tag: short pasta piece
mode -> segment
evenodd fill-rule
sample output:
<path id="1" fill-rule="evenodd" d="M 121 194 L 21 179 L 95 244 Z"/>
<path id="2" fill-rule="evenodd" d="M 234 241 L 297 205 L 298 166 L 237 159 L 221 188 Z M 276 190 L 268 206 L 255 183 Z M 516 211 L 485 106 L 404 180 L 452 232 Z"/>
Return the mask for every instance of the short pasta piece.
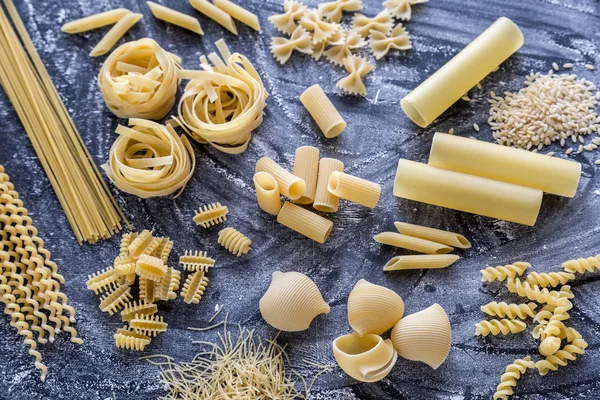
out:
<path id="1" fill-rule="evenodd" d="M 365 58 L 355 55 L 351 55 L 343 59 L 344 68 L 349 72 L 348 76 L 343 78 L 336 83 L 336 86 L 349 94 L 356 94 L 366 96 L 367 92 L 366 88 L 361 78 L 372 71 L 374 67 Z"/>
<path id="2" fill-rule="evenodd" d="M 149 254 L 153 252 L 156 247 L 154 244 L 154 238 L 149 230 L 144 230 L 130 243 L 128 247 L 129 255 L 133 260 L 137 260 L 142 254 Z M 155 244 L 158 245 L 158 243 Z"/>
<path id="3" fill-rule="evenodd" d="M 328 40 L 339 28 L 339 24 L 324 21 L 321 12 L 316 9 L 306 11 L 298 23 L 308 31 L 312 32 L 312 43 L 314 44 Z"/>
<path id="4" fill-rule="evenodd" d="M 257 16 L 253 13 L 232 2 L 228 0 L 213 0 L 213 4 L 220 9 L 228 14 L 233 18 L 241 22 L 255 30 L 255 31 L 260 32 L 261 30 L 260 24 Z"/>
<path id="5" fill-rule="evenodd" d="M 209 257 L 206 251 L 197 251 L 186 250 L 184 255 L 179 258 L 179 263 L 185 271 L 195 272 L 199 271 L 208 272 L 208 270 L 214 266 L 215 260 Z"/>
<path id="6" fill-rule="evenodd" d="M 143 14 L 135 13 L 127 13 L 111 28 L 89 53 L 90 56 L 95 57 L 103 55 L 112 49 L 115 45 L 127 32 L 134 25 L 143 17 Z"/>
<path id="7" fill-rule="evenodd" d="M 375 31 L 380 32 L 387 36 L 391 33 L 393 25 L 393 18 L 389 11 L 384 9 L 373 18 L 369 18 L 364 15 L 359 13 L 355 13 L 352 22 L 352 30 L 354 31 L 363 37 L 367 37 L 371 31 Z"/>
<path id="8" fill-rule="evenodd" d="M 588 346 L 587 342 L 581 338 L 577 338 L 572 341 L 556 352 L 555 354 L 548 356 L 543 360 L 536 362 L 536 366 L 539 372 L 539 374 L 543 376 L 547 374 L 550 370 L 555 371 L 561 366 L 566 366 L 569 361 L 574 361 L 578 355 L 584 354 L 585 350 Z"/>
<path id="9" fill-rule="evenodd" d="M 345 29 L 339 25 L 334 33 L 326 40 L 316 43 L 312 44 L 312 53 L 311 57 L 316 61 L 319 61 L 324 52 L 327 47 L 334 46 L 338 46 L 343 44 L 347 35 L 347 33 Z"/>
<path id="10" fill-rule="evenodd" d="M 518 319 L 524 320 L 528 318 L 534 318 L 535 314 L 534 311 L 538 305 L 532 302 L 525 304 L 524 303 L 518 304 L 508 304 L 504 302 L 491 302 L 481 307 L 481 311 L 486 314 L 492 316 L 496 316 L 501 318 Z"/>
<path id="11" fill-rule="evenodd" d="M 544 287 L 548 286 L 555 287 L 560 285 L 564 285 L 571 281 L 575 279 L 574 273 L 561 271 L 559 272 L 539 273 L 535 272 L 530 272 L 527 276 L 527 282 L 533 285 L 538 285 Z"/>
<path id="12" fill-rule="evenodd" d="M 426 2 L 429 0 L 386 0 L 383 5 L 395 18 L 406 21 L 411 19 L 412 9 L 411 11 L 411 6 L 417 4 L 421 4 Z"/>
<path id="13" fill-rule="evenodd" d="M 527 268 L 531 266 L 531 264 L 524 262 L 516 262 L 516 263 L 508 265 L 493 267 L 487 267 L 480 271 L 482 275 L 482 282 L 492 282 L 496 280 L 502 281 L 508 278 L 512 279 L 523 274 Z"/>
<path id="14" fill-rule="evenodd" d="M 374 240 L 380 243 L 418 252 L 426 254 L 445 254 L 450 253 L 453 249 L 452 247 L 427 240 L 406 235 L 394 232 L 384 232 L 375 236 Z"/>
<path id="15" fill-rule="evenodd" d="M 174 300 L 177 296 L 177 290 L 180 288 L 181 272 L 171 267 L 169 267 L 164 277 L 160 280 L 160 285 L 156 290 L 160 292 L 159 295 L 161 300 L 165 301 Z"/>
<path id="16" fill-rule="evenodd" d="M 289 202 L 285 202 L 277 218 L 277 222 L 319 243 L 323 244 L 327 239 L 330 234 L 333 227 L 333 222 L 299 206 Z"/>
<path id="17" fill-rule="evenodd" d="M 155 250 L 150 254 L 155 257 L 161 258 L 166 265 L 173 246 L 174 244 L 167 236 L 162 238 L 158 238 L 159 243 Z"/>
<path id="18" fill-rule="evenodd" d="M 476 336 L 488 336 L 489 334 L 496 335 L 500 334 L 507 335 L 513 333 L 518 333 L 526 329 L 526 324 L 522 321 L 514 319 L 492 319 L 490 320 L 484 320 L 479 322 L 475 324 L 476 328 Z"/>
<path id="19" fill-rule="evenodd" d="M 223 206 L 218 202 L 200 207 L 197 212 L 193 219 L 196 224 L 202 226 L 203 228 L 207 228 L 223 223 L 228 219 L 226 217 L 229 212 L 227 206 Z"/>
<path id="20" fill-rule="evenodd" d="M 435 254 L 433 255 L 409 255 L 397 256 L 390 259 L 383 268 L 384 271 L 419 269 L 436 269 L 448 267 L 458 260 L 460 257 L 456 255 L 446 254 Z"/>
<path id="21" fill-rule="evenodd" d="M 354 31 L 350 31 L 336 43 L 332 43 L 330 48 L 324 52 L 325 57 L 332 63 L 339 66 L 343 66 L 343 59 L 351 55 L 351 50 L 365 47 L 368 43 L 364 38 Z"/>
<path id="22" fill-rule="evenodd" d="M 201 35 L 205 34 L 204 33 L 198 20 L 188 15 L 156 3 L 151 1 L 147 1 L 147 4 L 153 14 L 156 18 L 191 31 Z"/>
<path id="23" fill-rule="evenodd" d="M 290 34 L 295 30 L 297 26 L 296 21 L 300 20 L 306 11 L 307 7 L 301 3 L 297 1 L 293 0 L 284 0 L 284 14 L 274 15 L 268 17 L 269 20 L 273 25 L 276 29 L 283 33 Z"/>
<path id="24" fill-rule="evenodd" d="M 295 201 L 298 204 L 310 204 L 314 201 L 318 176 L 319 158 L 319 151 L 316 147 L 308 146 L 303 146 L 296 149 L 295 153 L 293 170 L 293 174 L 304 180 L 306 184 L 306 188 L 304 194 L 300 198 Z"/>
<path id="25" fill-rule="evenodd" d="M 181 295 L 184 299 L 184 302 L 188 304 L 198 304 L 202 298 L 209 282 L 208 278 L 205 277 L 205 273 L 202 271 L 198 271 L 191 274 L 189 274 L 187 278 L 181 291 Z"/>
<path id="26" fill-rule="evenodd" d="M 158 311 L 157 305 L 152 303 L 148 303 L 141 301 L 140 302 L 134 301 L 134 302 L 127 304 L 121 312 L 121 317 L 123 321 L 130 321 L 135 318 L 136 314 L 141 315 L 152 315 L 157 313 Z"/>
<path id="27" fill-rule="evenodd" d="M 562 264 L 562 269 L 567 272 L 574 273 L 578 273 L 582 274 L 588 272 L 593 272 L 600 269 L 600 254 L 593 257 L 581 258 L 568 261 Z"/>
<path id="28" fill-rule="evenodd" d="M 381 59 L 388 53 L 390 49 L 407 50 L 412 48 L 410 37 L 408 33 L 400 23 L 392 31 L 390 37 L 378 31 L 372 30 L 370 33 L 369 46 L 373 54 L 377 60 Z"/>
<path id="29" fill-rule="evenodd" d="M 246 254 L 251 250 L 251 240 L 237 230 L 233 228 L 225 228 L 219 232 L 218 237 L 218 243 L 232 253 L 239 257 L 244 254 Z"/>
<path id="30" fill-rule="evenodd" d="M 331 213 L 337 212 L 339 204 L 339 198 L 328 191 L 328 185 L 331 174 L 336 171 L 342 172 L 344 169 L 344 165 L 340 160 L 329 158 L 322 158 L 319 162 L 319 166 L 317 184 L 313 206 L 317 210 L 322 212 Z"/>
<path id="31" fill-rule="evenodd" d="M 264 211 L 272 215 L 277 215 L 281 207 L 281 203 L 279 187 L 278 183 L 272 175 L 266 172 L 256 172 L 253 178 L 258 206 Z"/>
<path id="32" fill-rule="evenodd" d="M 71 34 L 80 33 L 116 23 L 124 16 L 131 13 L 130 10 L 123 8 L 118 8 L 109 11 L 103 12 L 79 19 L 66 23 L 61 27 L 61 31 Z"/>
<path id="33" fill-rule="evenodd" d="M 152 280 L 158 282 L 166 275 L 168 267 L 164 264 L 163 260 L 159 258 L 146 255 L 141 255 L 136 263 L 136 268 L 135 273 L 142 278 Z"/>
<path id="34" fill-rule="evenodd" d="M 562 342 L 560 338 L 556 336 L 549 336 L 542 340 L 538 348 L 539 353 L 543 356 L 549 356 L 554 354 L 560 349 Z"/>
<path id="35" fill-rule="evenodd" d="M 344 11 L 351 12 L 362 10 L 363 6 L 361 0 L 337 0 L 324 3 L 320 3 L 318 6 L 318 11 L 320 11 L 324 19 L 325 19 L 331 22 L 340 23 Z"/>
<path id="36" fill-rule="evenodd" d="M 378 204 L 381 192 L 381 186 L 378 184 L 358 177 L 347 174 L 343 172 L 334 171 L 331 175 L 328 182 L 328 189 L 330 193 L 337 197 L 351 201 L 369 208 L 373 208 Z"/>
<path id="37" fill-rule="evenodd" d="M 130 350 L 143 351 L 147 345 L 151 343 L 151 338 L 145 335 L 125 326 L 117 331 L 117 332 L 114 336 L 115 342 L 115 346 L 119 348 L 124 348 Z"/>
<path id="38" fill-rule="evenodd" d="M 522 375 L 526 373 L 527 369 L 534 369 L 536 366 L 529 356 L 513 361 L 513 363 L 508 365 L 505 370 L 500 379 L 500 381 L 493 396 L 493 400 L 507 400 L 509 396 L 514 394 L 513 388 L 517 385 L 517 381 Z"/>
<path id="39" fill-rule="evenodd" d="M 539 303 L 547 303 L 551 305 L 556 305 L 558 300 L 562 296 L 556 291 L 550 291 L 545 288 L 541 288 L 537 285 L 530 285 L 527 281 L 521 282 L 520 278 L 516 278 L 507 280 L 506 285 L 507 289 L 512 293 L 516 293 L 521 297 L 525 297 Z"/>
<path id="40" fill-rule="evenodd" d="M 402 222 L 395 222 L 394 224 L 399 233 L 432 241 L 454 247 L 466 249 L 471 247 L 471 243 L 463 235 L 443 230 Z"/>
<path id="41" fill-rule="evenodd" d="M 303 27 L 299 26 L 293 31 L 291 36 L 289 39 L 282 37 L 272 37 L 270 50 L 277 61 L 281 64 L 285 64 L 289 59 L 294 51 L 309 55 L 313 55 L 313 48 L 311 36 Z"/>
<path id="42" fill-rule="evenodd" d="M 304 195 L 306 188 L 306 182 L 283 168 L 274 161 L 268 157 L 263 157 L 256 162 L 255 172 L 267 172 L 278 182 L 280 193 L 291 200 L 296 200 Z"/>
<path id="43" fill-rule="evenodd" d="M 167 330 L 168 324 L 163 321 L 163 317 L 155 315 L 146 315 L 136 315 L 130 322 L 130 326 L 140 333 L 150 336 L 155 336 L 159 333 L 165 332 Z"/>
<path id="44" fill-rule="evenodd" d="M 338 136 L 343 132 L 346 127 L 346 123 L 330 100 L 319 85 L 315 84 L 304 91 L 300 96 L 300 100 L 309 113 L 315 121 L 326 138 L 333 138 Z"/>
<path id="45" fill-rule="evenodd" d="M 237 29 L 233 20 L 230 15 L 226 12 L 222 10 L 212 3 L 206 0 L 189 0 L 190 5 L 195 9 L 206 16 L 219 24 L 235 35 L 238 35 Z"/>
<path id="46" fill-rule="evenodd" d="M 100 308 L 103 312 L 107 312 L 112 315 L 122 308 L 131 301 L 132 297 L 130 293 L 131 289 L 129 285 L 125 284 L 120 286 L 112 292 L 105 295 L 101 298 Z"/>
<path id="47" fill-rule="evenodd" d="M 139 294 L 140 300 L 149 303 L 154 303 L 160 300 L 159 283 L 149 279 L 140 278 L 139 283 Z"/>

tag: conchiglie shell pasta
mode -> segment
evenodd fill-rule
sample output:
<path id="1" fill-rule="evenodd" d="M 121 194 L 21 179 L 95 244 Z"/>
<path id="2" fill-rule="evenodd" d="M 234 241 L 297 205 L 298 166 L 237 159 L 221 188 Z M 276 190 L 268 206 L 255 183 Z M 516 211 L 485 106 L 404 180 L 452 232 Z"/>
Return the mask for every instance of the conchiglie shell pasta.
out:
<path id="1" fill-rule="evenodd" d="M 447 314 L 441 306 L 436 303 L 426 309 L 408 316 L 400 320 L 393 328 L 390 337 L 399 355 L 407 359 L 417 361 L 421 361 L 436 369 L 443 363 L 449 354 L 451 343 L 451 327 Z"/>
<path id="2" fill-rule="evenodd" d="M 394 326 L 402 317 L 404 313 L 404 304 L 402 299 L 398 294 L 391 290 L 382 286 L 373 284 L 365 280 L 361 279 L 355 285 L 348 298 L 348 320 L 350 325 L 359 337 L 370 334 L 381 334 Z"/>
<path id="3" fill-rule="evenodd" d="M 272 282 L 268 289 L 259 302 L 260 312 L 267 323 L 276 328 L 285 331 L 292 332 L 306 330 L 317 315 L 330 312 L 330 308 L 323 298 L 318 288 L 310 278 L 300 272 L 289 272 L 285 273 L 277 271 L 272 274 Z"/>
<path id="4" fill-rule="evenodd" d="M 376 382 L 386 377 L 396 363 L 398 355 L 389 338 L 385 340 L 378 335 L 370 334 L 362 337 L 354 333 L 342 336 L 335 339 L 332 346 L 334 356 L 338 364 L 347 374 L 353 378 L 363 382 Z"/>

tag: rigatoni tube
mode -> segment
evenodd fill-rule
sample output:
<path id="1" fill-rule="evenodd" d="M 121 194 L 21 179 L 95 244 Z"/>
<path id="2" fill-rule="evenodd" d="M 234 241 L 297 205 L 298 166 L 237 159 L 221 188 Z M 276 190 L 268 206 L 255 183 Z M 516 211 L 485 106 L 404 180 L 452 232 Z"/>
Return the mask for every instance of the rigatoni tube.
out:
<path id="1" fill-rule="evenodd" d="M 301 207 L 289 202 L 285 202 L 277 217 L 277 222 L 309 238 L 322 244 L 326 241 L 333 227 L 333 222 Z"/>
<path id="2" fill-rule="evenodd" d="M 334 171 L 331 175 L 328 181 L 328 191 L 335 196 L 345 199 L 370 208 L 374 208 L 378 203 L 381 192 L 381 187 L 379 184 L 338 171 Z"/>
<path id="3" fill-rule="evenodd" d="M 332 213 L 338 211 L 339 198 L 328 191 L 328 185 L 331 174 L 336 171 L 343 171 L 344 165 L 342 162 L 336 159 L 328 158 L 322 158 L 319 162 L 319 167 L 317 184 L 313 208 L 322 212 Z"/>
<path id="4" fill-rule="evenodd" d="M 383 232 L 374 237 L 375 240 L 380 243 L 418 252 L 428 254 L 446 254 L 452 251 L 454 248 L 442 244 L 394 232 Z"/>
<path id="5" fill-rule="evenodd" d="M 267 172 L 259 172 L 255 174 L 253 179 L 256 192 L 257 201 L 260 208 L 266 212 L 273 215 L 277 215 L 281 208 L 281 202 L 279 188 L 277 181 Z"/>
<path id="6" fill-rule="evenodd" d="M 267 172 L 278 182 L 280 193 L 291 200 L 295 200 L 304 195 L 306 188 L 306 184 L 304 180 L 294 175 L 280 166 L 274 161 L 268 157 L 263 157 L 256 163 L 255 172 Z"/>
<path id="7" fill-rule="evenodd" d="M 326 138 L 332 138 L 341 134 L 346 127 L 346 123 L 330 100 L 319 85 L 315 84 L 304 91 L 300 96 L 300 100 L 315 121 Z"/>
<path id="8" fill-rule="evenodd" d="M 298 204 L 310 204 L 314 201 L 316 190 L 318 176 L 319 162 L 319 151 L 317 148 L 310 146 L 303 146 L 296 149 L 295 154 L 293 170 L 293 174 L 304 180 L 306 184 L 305 192 L 302 197 L 294 202 Z"/>

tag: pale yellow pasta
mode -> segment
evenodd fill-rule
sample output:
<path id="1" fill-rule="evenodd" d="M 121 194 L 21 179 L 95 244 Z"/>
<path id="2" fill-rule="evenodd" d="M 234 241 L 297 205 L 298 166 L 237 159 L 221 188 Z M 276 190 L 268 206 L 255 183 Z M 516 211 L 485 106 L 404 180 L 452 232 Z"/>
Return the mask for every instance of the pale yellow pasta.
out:
<path id="1" fill-rule="evenodd" d="M 339 136 L 343 132 L 346 127 L 346 123 L 330 100 L 319 85 L 315 84 L 304 91 L 300 96 L 300 100 L 315 121 L 326 138 L 331 138 Z"/>
<path id="2" fill-rule="evenodd" d="M 421 127 L 426 127 L 466 93 L 521 47 L 524 42 L 523 36 L 517 25 L 505 17 L 501 17 L 464 49 L 437 71 L 401 100 L 401 107 L 410 119 Z"/>
<path id="3" fill-rule="evenodd" d="M 324 21 L 321 12 L 316 9 L 306 11 L 298 23 L 308 31 L 312 32 L 312 43 L 315 44 L 327 40 L 339 30 L 339 24 Z"/>
<path id="4" fill-rule="evenodd" d="M 346 31 L 340 26 L 338 26 L 334 34 L 332 35 L 326 40 L 316 43 L 312 45 L 312 53 L 311 57 L 316 61 L 319 61 L 325 50 L 325 48 L 332 46 L 337 46 L 342 45 L 344 41 L 346 36 Z"/>
<path id="5" fill-rule="evenodd" d="M 278 37 L 272 37 L 270 50 L 277 61 L 281 64 L 287 63 L 294 50 L 305 54 L 313 54 L 313 47 L 311 43 L 311 36 L 303 27 L 298 26 L 292 33 L 290 38 Z"/>
<path id="6" fill-rule="evenodd" d="M 525 304 L 526 303 L 516 304 L 508 304 L 504 302 L 491 302 L 480 307 L 481 311 L 491 316 L 497 316 L 501 318 L 506 317 L 512 319 L 521 319 L 534 318 L 535 314 L 534 311 L 537 307 L 537 304 L 532 302 Z"/>
<path id="7" fill-rule="evenodd" d="M 508 400 L 508 398 L 514 394 L 514 388 L 517 384 L 517 380 L 521 378 L 521 376 L 527 372 L 527 369 L 535 369 L 535 363 L 531 360 L 530 355 L 522 359 L 518 359 L 514 361 L 505 368 L 505 372 L 501 375 L 500 381 L 493 396 L 493 400 Z"/>
<path id="8" fill-rule="evenodd" d="M 235 19 L 245 24 L 255 30 L 259 32 L 261 31 L 260 23 L 257 16 L 253 13 L 232 2 L 228 0 L 213 0 L 213 4 L 217 7 L 225 12 Z"/>
<path id="9" fill-rule="evenodd" d="M 295 153 L 293 170 L 293 174 L 304 180 L 306 184 L 306 188 L 304 194 L 299 199 L 295 200 L 295 203 L 300 204 L 309 204 L 313 203 L 315 196 L 318 176 L 319 158 L 319 151 L 316 147 L 308 146 L 303 146 L 296 149 Z"/>
<path id="10" fill-rule="evenodd" d="M 347 335 L 341 336 L 335 339 L 332 345 L 335 359 L 342 370 L 354 379 L 364 382 L 376 382 L 381 380 L 387 376 L 394 366 L 397 360 L 398 355 L 390 339 L 385 340 L 379 335 L 372 334 L 361 337 L 353 333 Z"/>
<path id="11" fill-rule="evenodd" d="M 369 208 L 373 208 L 378 204 L 381 192 L 381 186 L 378 184 L 361 178 L 344 173 L 345 172 L 334 171 L 331 175 L 328 182 L 328 191 L 335 196 L 364 206 Z"/>
<path id="12" fill-rule="evenodd" d="M 496 280 L 502 281 L 508 278 L 511 279 L 523 275 L 526 270 L 532 265 L 525 262 L 515 262 L 515 263 L 506 265 L 502 265 L 494 267 L 489 266 L 484 269 L 480 270 L 482 277 L 482 282 L 492 282 Z"/>
<path id="13" fill-rule="evenodd" d="M 323 18 L 331 22 L 340 23 L 344 11 L 352 12 L 362 10 L 363 6 L 361 0 L 335 0 L 330 2 L 318 4 L 318 10 L 322 13 Z"/>
<path id="14" fill-rule="evenodd" d="M 326 45 L 331 46 L 324 53 L 327 60 L 336 65 L 343 66 L 343 60 L 352 54 L 351 50 L 357 49 L 365 47 L 368 43 L 364 38 L 354 31 L 347 31 L 349 32 L 340 31 L 343 35 L 339 38 L 330 39 Z"/>
<path id="15" fill-rule="evenodd" d="M 237 35 L 237 29 L 233 20 L 231 16 L 227 13 L 214 5 L 210 2 L 206 0 L 188 0 L 191 6 L 198 11 L 227 29 L 228 30 L 235 35 Z"/>
<path id="16" fill-rule="evenodd" d="M 257 172 L 253 178 L 258 205 L 264 211 L 272 215 L 277 215 L 281 208 L 281 202 L 279 188 L 277 181 L 273 177 L 273 176 L 266 172 Z"/>
<path id="17" fill-rule="evenodd" d="M 65 24 L 61 27 L 61 30 L 66 33 L 72 34 L 84 32 L 116 23 L 124 16 L 131 13 L 130 10 L 123 8 L 120 8 L 96 14 L 69 22 Z"/>
<path id="18" fill-rule="evenodd" d="M 316 316 L 329 313 L 330 308 L 323 298 L 316 284 L 307 276 L 298 272 L 284 272 L 277 271 L 272 274 L 271 284 L 259 302 L 260 313 L 268 324 L 283 331 L 294 332 L 308 329 L 311 323 Z"/>
<path id="19" fill-rule="evenodd" d="M 479 322 L 475 324 L 476 328 L 476 332 L 475 335 L 480 336 L 488 336 L 489 334 L 496 335 L 501 334 L 506 335 L 511 334 L 518 333 L 526 329 L 526 325 L 523 321 L 515 319 L 492 319 L 490 320 L 484 320 Z"/>
<path id="20" fill-rule="evenodd" d="M 341 89 L 348 94 L 356 94 L 366 96 L 367 92 L 366 88 L 361 78 L 373 70 L 374 66 L 368 62 L 365 58 L 351 54 L 351 55 L 343 59 L 343 64 L 349 75 L 341 79 L 336 83 L 336 87 Z"/>
<path id="21" fill-rule="evenodd" d="M 411 19 L 412 12 L 411 7 L 412 5 L 424 3 L 429 0 L 386 0 L 383 5 L 395 18 L 406 21 Z"/>
<path id="22" fill-rule="evenodd" d="M 134 13 L 128 13 L 121 18 L 104 36 L 91 51 L 89 55 L 95 57 L 103 55 L 113 48 L 116 43 L 126 34 L 128 30 L 140 20 L 143 16 L 142 14 Z"/>
<path id="23" fill-rule="evenodd" d="M 285 202 L 277 217 L 277 222 L 315 241 L 322 244 L 326 241 L 330 234 L 333 227 L 333 222 L 299 206 L 289 202 Z"/>
<path id="24" fill-rule="evenodd" d="M 160 282 L 162 278 L 166 275 L 168 267 L 165 265 L 163 260 L 159 258 L 142 254 L 139 258 L 136 263 L 136 268 L 135 273 L 143 279 L 148 279 L 156 282 Z"/>
<path id="25" fill-rule="evenodd" d="M 343 171 L 344 165 L 342 162 L 336 159 L 328 158 L 322 158 L 319 162 L 319 167 L 317 184 L 313 206 L 317 210 L 323 212 L 332 213 L 337 212 L 339 203 L 339 197 L 331 194 L 328 190 L 328 186 L 329 178 L 334 171 Z"/>
<path id="26" fill-rule="evenodd" d="M 394 326 L 404 316 L 404 304 L 402 298 L 394 291 L 383 286 L 373 284 L 361 278 L 355 285 L 349 295 L 347 307 L 348 321 L 353 330 L 359 336 L 364 336 L 370 334 L 375 334 L 380 335 Z"/>
<path id="27" fill-rule="evenodd" d="M 297 1 L 293 0 L 284 0 L 284 14 L 273 15 L 268 18 L 270 22 L 274 25 L 276 29 L 283 33 L 290 34 L 295 30 L 297 26 L 296 22 L 303 16 L 307 9 L 307 7 L 301 3 Z"/>
<path id="28" fill-rule="evenodd" d="M 364 15 L 359 13 L 355 13 L 352 20 L 352 30 L 359 34 L 363 37 L 367 37 L 371 31 L 377 31 L 382 33 L 387 36 L 392 31 L 393 23 L 392 15 L 385 9 L 372 18 L 369 18 Z"/>
<path id="29" fill-rule="evenodd" d="M 438 168 L 408 160 L 400 159 L 394 185 L 394 195 L 403 198 L 490 217 L 532 226 L 535 224 L 541 205 L 543 192 L 539 190 Z"/>
<path id="30" fill-rule="evenodd" d="M 408 33 L 404 28 L 400 22 L 392 31 L 390 35 L 388 36 L 381 32 L 373 30 L 370 31 L 369 46 L 374 56 L 378 60 L 385 56 L 390 49 L 407 50 L 412 48 L 410 37 Z"/>
<path id="31" fill-rule="evenodd" d="M 581 174 L 581 164 L 577 162 L 491 143 L 442 133 L 436 133 L 433 140 L 428 164 L 436 167 L 483 177 L 533 188 L 549 193 L 572 198 L 576 194 Z"/>
<path id="32" fill-rule="evenodd" d="M 280 193 L 291 200 L 296 200 L 304 195 L 306 188 L 306 182 L 302 179 L 294 175 L 280 166 L 274 161 L 268 157 L 263 157 L 256 162 L 255 172 L 267 172 L 278 182 Z"/>
<path id="33" fill-rule="evenodd" d="M 204 33 L 198 20 L 186 14 L 153 2 L 147 0 L 147 4 L 153 14 L 156 18 L 191 31 L 201 35 L 205 34 Z"/>
<path id="34" fill-rule="evenodd" d="M 155 315 L 141 314 L 143 315 L 136 315 L 130 322 L 130 327 L 136 330 L 137 333 L 139 333 L 150 336 L 155 336 L 159 333 L 165 332 L 167 330 L 168 324 L 163 321 L 163 317 Z"/>
<path id="35" fill-rule="evenodd" d="M 229 227 L 225 228 L 218 233 L 218 243 L 225 248 L 230 252 L 240 257 L 242 255 L 247 253 L 252 250 L 250 246 L 251 246 L 252 242 L 249 238 L 240 232 L 233 228 Z"/>
<path id="36" fill-rule="evenodd" d="M 124 348 L 130 350 L 143 351 L 147 345 L 151 343 L 151 338 L 135 331 L 135 329 L 129 328 L 125 326 L 117 331 L 118 332 L 114 335 L 115 343 L 116 348 Z"/>
<path id="37" fill-rule="evenodd" d="M 414 251 L 426 254 L 446 254 L 452 251 L 452 247 L 427 240 L 406 235 L 394 232 L 382 232 L 374 237 L 375 240 L 380 243 Z"/>
<path id="38" fill-rule="evenodd" d="M 432 241 L 442 244 L 445 244 L 457 248 L 462 248 L 464 249 L 471 248 L 471 243 L 463 235 L 443 230 L 402 222 L 395 222 L 394 224 L 399 233 Z"/>
<path id="39" fill-rule="evenodd" d="M 456 262 L 460 257 L 456 255 L 446 254 L 433 254 L 431 255 L 410 255 L 396 256 L 389 260 L 383 268 L 384 271 L 419 269 L 438 269 L 447 267 Z"/>

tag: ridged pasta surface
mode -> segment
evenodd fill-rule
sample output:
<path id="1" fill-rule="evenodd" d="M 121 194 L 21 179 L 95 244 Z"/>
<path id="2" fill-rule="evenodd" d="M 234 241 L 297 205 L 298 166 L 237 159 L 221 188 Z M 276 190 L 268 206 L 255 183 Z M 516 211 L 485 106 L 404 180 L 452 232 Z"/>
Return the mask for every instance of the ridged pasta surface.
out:
<path id="1" fill-rule="evenodd" d="M 513 389 L 516 385 L 516 381 L 520 379 L 522 375 L 526 373 L 527 369 L 535 369 L 535 364 L 529 356 L 522 359 L 517 359 L 506 367 L 505 372 L 501 375 L 500 382 L 493 396 L 493 400 L 506 400 L 515 393 Z"/>
<path id="2" fill-rule="evenodd" d="M 196 224 L 201 226 L 204 228 L 208 228 L 222 223 L 227 220 L 228 208 L 225 206 L 223 206 L 218 202 L 206 205 L 199 208 L 196 214 L 193 219 Z"/>
<path id="3" fill-rule="evenodd" d="M 142 301 L 139 302 L 135 301 L 125 305 L 126 306 L 121 312 L 121 316 L 123 321 L 129 321 L 133 319 L 137 315 L 152 315 L 157 313 L 158 311 L 157 305 L 152 303 L 146 303 Z"/>
<path id="4" fill-rule="evenodd" d="M 481 307 L 481 311 L 491 316 L 496 316 L 501 318 L 505 318 L 513 319 L 517 318 L 523 320 L 528 318 L 532 318 L 536 315 L 534 311 L 538 305 L 532 302 L 525 304 L 508 304 L 504 302 L 491 302 Z"/>
<path id="5" fill-rule="evenodd" d="M 225 228 L 219 232 L 218 237 L 218 243 L 232 253 L 238 256 L 238 257 L 244 254 L 247 254 L 251 249 L 251 240 L 237 230 L 233 228 Z"/>
<path id="6" fill-rule="evenodd" d="M 215 260 L 208 256 L 207 251 L 198 251 L 186 250 L 184 255 L 179 258 L 179 263 L 184 270 L 192 272 L 201 271 L 206 272 L 215 265 Z"/>
<path id="7" fill-rule="evenodd" d="M 356 283 L 348 298 L 348 321 L 353 330 L 361 337 L 367 334 L 380 334 L 392 328 L 404 316 L 404 304 L 402 298 L 395 292 L 385 287 L 373 284 L 362 279 Z"/>
<path id="8" fill-rule="evenodd" d="M 103 312 L 107 312 L 112 315 L 129 303 L 132 298 L 131 293 L 130 295 L 131 288 L 128 284 L 123 284 L 113 291 L 105 295 L 101 299 L 100 308 Z"/>
<path id="9" fill-rule="evenodd" d="M 136 263 L 136 268 L 135 273 L 142 278 L 152 280 L 158 282 L 166 275 L 168 267 L 165 265 L 163 260 L 159 258 L 150 256 L 142 254 Z"/>
<path id="10" fill-rule="evenodd" d="M 514 319 L 492 319 L 490 320 L 484 320 L 479 322 L 475 324 L 476 328 L 476 335 L 487 336 L 490 334 L 495 335 L 501 334 L 506 335 L 511 334 L 518 333 L 526 329 L 526 325 L 523 321 Z"/>
<path id="11" fill-rule="evenodd" d="M 150 336 L 155 336 L 159 333 L 165 332 L 167 330 L 168 324 L 164 322 L 162 316 L 150 315 L 136 315 L 130 322 L 130 326 L 138 332 Z"/>
<path id="12" fill-rule="evenodd" d="M 209 282 L 208 278 L 206 278 L 203 271 L 198 271 L 191 274 L 189 274 L 187 278 L 181 291 L 181 295 L 184 299 L 184 302 L 188 304 L 198 304 L 202 298 L 203 295 Z"/>

